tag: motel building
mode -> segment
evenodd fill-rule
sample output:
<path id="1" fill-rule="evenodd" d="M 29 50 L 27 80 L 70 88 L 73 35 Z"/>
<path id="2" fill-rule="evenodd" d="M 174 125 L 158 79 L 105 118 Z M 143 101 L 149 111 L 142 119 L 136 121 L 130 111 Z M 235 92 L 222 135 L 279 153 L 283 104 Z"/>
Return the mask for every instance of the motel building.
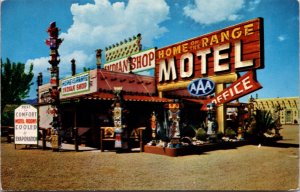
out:
<path id="1" fill-rule="evenodd" d="M 74 59 L 72 63 L 72 75 L 59 80 L 59 93 L 62 142 L 74 143 L 74 137 L 79 144 L 100 148 L 113 147 L 112 141 L 117 145 L 116 139 L 126 131 L 127 135 L 124 141 L 131 146 L 141 146 L 151 141 L 165 137 L 170 137 L 171 142 L 175 144 L 183 137 L 188 135 L 186 128 L 189 124 L 198 127 L 208 123 L 208 119 L 212 117 L 218 126 L 217 131 L 224 133 L 226 128 L 227 106 L 244 109 L 242 104 L 236 105 L 230 103 L 261 88 L 256 76 L 256 70 L 264 69 L 263 18 L 257 18 L 227 28 L 161 48 L 154 48 L 142 51 L 141 34 L 105 48 L 105 63 L 102 63 L 102 50 L 96 50 L 96 69 L 77 74 Z M 51 82 L 47 84 L 38 83 L 38 97 L 39 127 L 45 130 L 50 128 L 57 109 L 53 107 L 50 88 Z M 283 114 L 285 123 L 289 122 L 293 123 L 298 113 L 287 107 L 296 105 L 293 100 L 285 102 Z M 140 75 L 140 71 L 153 70 L 153 76 Z M 266 106 L 258 99 L 256 104 Z M 160 134 L 163 129 L 168 134 Z"/>
<path id="2" fill-rule="evenodd" d="M 253 103 L 256 109 L 269 111 L 273 114 L 274 114 L 278 113 L 280 120 L 280 124 L 284 125 L 289 124 L 299 124 L 298 120 L 299 118 L 299 97 L 287 97 L 285 98 L 263 98 L 255 99 Z"/>

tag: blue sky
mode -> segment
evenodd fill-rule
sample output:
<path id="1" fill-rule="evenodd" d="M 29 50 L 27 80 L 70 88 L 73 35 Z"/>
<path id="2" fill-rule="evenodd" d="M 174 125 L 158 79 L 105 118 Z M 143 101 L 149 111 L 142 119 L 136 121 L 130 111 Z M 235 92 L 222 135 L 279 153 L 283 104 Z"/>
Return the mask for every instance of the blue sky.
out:
<path id="1" fill-rule="evenodd" d="M 46 32 L 50 22 L 55 21 L 60 29 L 60 37 L 65 39 L 59 50 L 61 56 L 60 71 L 60 77 L 70 76 L 70 60 L 75 57 L 78 72 L 82 71 L 83 67 L 95 68 L 95 50 L 99 48 L 104 49 L 108 46 L 138 33 L 142 34 L 143 49 L 154 47 L 163 47 L 208 33 L 258 17 L 264 18 L 265 68 L 257 72 L 258 81 L 264 88 L 256 92 L 260 98 L 281 97 L 299 96 L 299 9 L 298 1 L 294 0 L 131 0 L 127 1 L 117 0 L 14 0 L 1 0 L 1 59 L 9 58 L 12 62 L 33 63 L 35 75 L 43 71 L 44 83 L 49 82 L 50 73 L 48 70 L 49 49 L 44 42 L 48 36 Z M 36 84 L 30 90 L 30 98 L 36 98 Z"/>

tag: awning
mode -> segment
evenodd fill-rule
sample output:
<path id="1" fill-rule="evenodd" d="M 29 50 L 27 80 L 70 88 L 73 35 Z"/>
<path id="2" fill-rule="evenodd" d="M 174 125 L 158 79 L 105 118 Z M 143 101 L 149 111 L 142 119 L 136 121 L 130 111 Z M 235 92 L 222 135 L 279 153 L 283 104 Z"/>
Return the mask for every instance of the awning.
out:
<path id="1" fill-rule="evenodd" d="M 181 98 L 184 100 L 199 104 L 205 104 L 205 100 L 199 99 L 185 98 Z"/>
<path id="2" fill-rule="evenodd" d="M 146 102 L 169 102 L 172 100 L 165 98 L 160 98 L 156 96 L 142 95 L 135 95 L 123 94 L 123 99 L 126 101 Z M 110 93 L 103 93 L 99 92 L 97 93 L 96 93 L 84 96 L 85 97 L 81 97 L 81 99 L 88 100 L 114 100 L 114 94 Z"/>

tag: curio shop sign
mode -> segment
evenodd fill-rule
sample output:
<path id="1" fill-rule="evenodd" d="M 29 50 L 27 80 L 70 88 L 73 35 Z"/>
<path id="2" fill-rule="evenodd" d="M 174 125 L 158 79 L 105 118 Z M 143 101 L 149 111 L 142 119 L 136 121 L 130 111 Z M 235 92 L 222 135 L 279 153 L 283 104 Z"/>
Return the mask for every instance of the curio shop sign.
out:
<path id="1" fill-rule="evenodd" d="M 194 96 L 205 96 L 210 94 L 214 91 L 215 87 L 215 83 L 209 79 L 207 78 L 199 78 L 194 80 L 189 84 L 187 88 L 190 94 Z"/>
<path id="2" fill-rule="evenodd" d="M 90 85 L 89 87 L 89 82 L 90 78 L 89 77 L 89 73 L 84 73 L 68 78 L 62 80 L 61 89 L 61 91 L 62 95 L 66 95 L 75 94 L 83 92 L 89 91 Z"/>
<path id="3" fill-rule="evenodd" d="M 156 70 L 155 74 L 157 82 L 161 84 L 170 82 L 171 81 L 183 81 L 198 78 L 218 75 L 240 71 L 247 71 L 264 67 L 263 50 L 263 18 L 258 18 L 236 25 L 211 33 L 172 45 L 162 48 L 156 50 Z"/>

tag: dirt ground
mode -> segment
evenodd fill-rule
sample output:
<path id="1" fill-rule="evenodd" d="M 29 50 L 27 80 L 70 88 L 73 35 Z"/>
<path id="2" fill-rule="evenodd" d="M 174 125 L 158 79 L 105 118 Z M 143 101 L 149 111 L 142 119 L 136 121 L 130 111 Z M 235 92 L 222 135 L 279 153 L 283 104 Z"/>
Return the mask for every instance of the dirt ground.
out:
<path id="1" fill-rule="evenodd" d="M 259 190 L 283 190 L 283 191 L 299 189 L 299 126 L 285 126 L 281 133 L 284 139 L 275 145 L 271 146 L 246 145 L 233 149 L 209 151 L 201 154 L 175 157 L 171 157 L 146 153 L 124 153 L 118 154 L 114 152 L 101 152 L 97 150 L 81 152 L 70 151 L 66 152 L 52 152 L 52 150 L 30 149 L 23 149 L 19 147 L 16 151 L 13 144 L 1 143 L 1 186 L 3 190 L 82 190 L 86 191 L 91 190 Z"/>

